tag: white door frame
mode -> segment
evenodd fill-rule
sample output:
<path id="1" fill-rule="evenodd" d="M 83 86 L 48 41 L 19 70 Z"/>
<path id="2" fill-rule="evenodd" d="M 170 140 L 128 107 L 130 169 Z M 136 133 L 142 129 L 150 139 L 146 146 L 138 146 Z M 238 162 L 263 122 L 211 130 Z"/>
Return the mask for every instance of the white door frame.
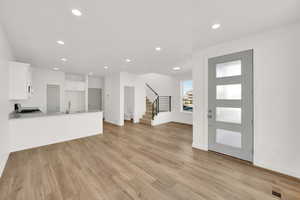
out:
<path id="1" fill-rule="evenodd" d="M 208 151 L 208 117 L 207 119 L 208 108 L 208 58 L 215 57 L 233 53 L 243 51 L 249 49 L 254 49 L 253 70 L 255 72 L 255 49 L 250 43 L 249 45 L 245 45 L 241 46 L 237 45 L 233 47 L 233 46 L 226 48 L 212 48 L 204 52 L 200 52 L 197 54 L 193 55 L 193 58 L 190 64 L 193 65 L 193 71 L 196 67 L 198 69 L 193 73 L 193 82 L 194 86 L 200 86 L 199 88 L 195 88 L 193 92 L 194 92 L 194 109 L 197 110 L 193 112 L 193 122 L 197 121 L 198 124 L 193 126 L 193 140 L 192 147 L 206 151 Z M 255 163 L 255 134 L 256 130 L 255 125 L 255 98 L 253 100 L 253 106 L 254 114 L 253 118 L 254 122 L 253 132 L 254 136 L 253 162 Z M 254 92 L 253 96 L 255 97 L 255 81 L 254 81 L 253 86 Z M 255 78 L 255 74 L 253 72 L 253 81 Z M 199 78 L 199 74 L 202 76 Z"/>

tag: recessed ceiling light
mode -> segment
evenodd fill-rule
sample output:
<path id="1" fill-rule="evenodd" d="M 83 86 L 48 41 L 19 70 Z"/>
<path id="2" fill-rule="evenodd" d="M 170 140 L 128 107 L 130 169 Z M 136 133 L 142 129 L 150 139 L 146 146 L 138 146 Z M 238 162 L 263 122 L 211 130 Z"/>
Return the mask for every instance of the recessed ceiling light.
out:
<path id="1" fill-rule="evenodd" d="M 157 51 L 161 51 L 161 47 L 156 47 L 155 50 Z"/>
<path id="2" fill-rule="evenodd" d="M 89 72 L 88 75 L 92 76 L 93 74 L 93 72 Z"/>
<path id="3" fill-rule="evenodd" d="M 182 69 L 179 67 L 174 67 L 172 68 L 174 71 L 178 71 Z"/>
<path id="4" fill-rule="evenodd" d="M 61 58 L 61 61 L 66 62 L 67 60 L 67 58 Z"/>
<path id="5" fill-rule="evenodd" d="M 132 62 L 130 61 L 132 60 L 127 58 L 125 61 L 128 63 Z"/>
<path id="6" fill-rule="evenodd" d="M 104 66 L 104 69 L 108 69 L 108 66 Z"/>
<path id="7" fill-rule="evenodd" d="M 221 24 L 217 23 L 212 25 L 212 29 L 217 29 L 221 27 Z"/>
<path id="8" fill-rule="evenodd" d="M 72 9 L 72 14 L 76 16 L 81 16 L 82 14 L 82 12 L 80 10 L 76 9 Z"/>
<path id="9" fill-rule="evenodd" d="M 60 69 L 58 67 L 54 67 L 53 70 L 58 71 Z"/>
<path id="10" fill-rule="evenodd" d="M 63 41 L 59 40 L 56 42 L 61 45 L 64 45 L 65 43 Z"/>

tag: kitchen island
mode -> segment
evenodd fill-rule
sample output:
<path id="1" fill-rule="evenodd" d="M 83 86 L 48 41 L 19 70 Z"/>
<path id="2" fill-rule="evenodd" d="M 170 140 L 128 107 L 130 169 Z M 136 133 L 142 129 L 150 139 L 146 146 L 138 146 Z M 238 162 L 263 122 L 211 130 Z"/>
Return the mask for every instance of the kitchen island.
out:
<path id="1" fill-rule="evenodd" d="M 12 152 L 36 147 L 62 142 L 75 139 L 104 133 L 103 132 L 103 111 L 88 111 L 86 112 L 71 113 L 69 114 L 62 113 L 46 114 L 42 113 L 34 114 L 18 115 L 14 115 L 10 116 L 9 124 L 10 128 L 11 148 Z"/>

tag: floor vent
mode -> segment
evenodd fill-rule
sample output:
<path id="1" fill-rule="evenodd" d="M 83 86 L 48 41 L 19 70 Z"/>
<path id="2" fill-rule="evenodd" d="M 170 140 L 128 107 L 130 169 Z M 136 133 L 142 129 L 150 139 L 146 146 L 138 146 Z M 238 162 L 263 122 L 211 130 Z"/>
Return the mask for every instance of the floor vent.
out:
<path id="1" fill-rule="evenodd" d="M 282 195 L 281 193 L 276 191 L 272 190 L 272 195 L 281 199 Z"/>

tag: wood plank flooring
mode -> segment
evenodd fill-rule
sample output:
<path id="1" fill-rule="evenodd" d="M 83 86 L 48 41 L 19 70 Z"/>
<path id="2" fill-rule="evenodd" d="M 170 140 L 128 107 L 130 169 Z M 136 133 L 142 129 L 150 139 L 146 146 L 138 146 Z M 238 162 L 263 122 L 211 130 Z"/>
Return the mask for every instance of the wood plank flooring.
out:
<path id="1" fill-rule="evenodd" d="M 171 123 L 151 128 L 147 125 L 126 123 L 124 128 L 104 123 L 104 136 L 95 136 L 47 146 L 18 152 L 11 154 L 3 176 L 0 181 L 0 200 L 115 200 L 130 200 L 134 199 L 153 200 L 271 200 L 276 198 L 271 195 L 272 188 L 280 189 L 285 200 L 293 200 L 300 199 L 300 182 L 296 180 L 274 174 L 251 166 L 242 162 L 209 152 L 202 151 L 191 148 L 192 138 L 192 126 Z"/>

